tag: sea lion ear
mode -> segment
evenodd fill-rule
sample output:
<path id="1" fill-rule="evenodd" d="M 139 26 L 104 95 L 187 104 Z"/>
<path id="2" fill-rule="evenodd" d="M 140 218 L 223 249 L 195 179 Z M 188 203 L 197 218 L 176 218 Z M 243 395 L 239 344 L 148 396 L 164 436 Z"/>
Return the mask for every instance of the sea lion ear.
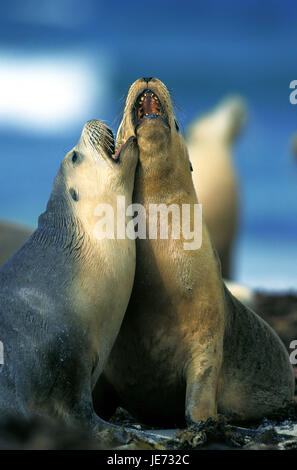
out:
<path id="1" fill-rule="evenodd" d="M 77 161 L 78 155 L 76 151 L 74 150 L 73 150 L 71 155 L 70 156 L 73 164 L 74 163 Z"/>
<path id="2" fill-rule="evenodd" d="M 70 188 L 69 192 L 73 200 L 77 202 L 79 199 L 78 193 L 74 188 Z"/>
<path id="3" fill-rule="evenodd" d="M 193 168 L 191 162 L 192 161 L 189 161 L 190 167 L 190 171 L 193 172 Z"/>
<path id="4" fill-rule="evenodd" d="M 174 123 L 175 121 L 175 127 L 177 132 L 181 131 L 180 130 L 177 120 L 175 118 Z"/>
<path id="5" fill-rule="evenodd" d="M 83 158 L 84 158 L 81 152 L 79 152 L 73 149 L 69 154 L 69 158 L 71 161 L 73 165 L 77 165 L 82 162 Z"/>

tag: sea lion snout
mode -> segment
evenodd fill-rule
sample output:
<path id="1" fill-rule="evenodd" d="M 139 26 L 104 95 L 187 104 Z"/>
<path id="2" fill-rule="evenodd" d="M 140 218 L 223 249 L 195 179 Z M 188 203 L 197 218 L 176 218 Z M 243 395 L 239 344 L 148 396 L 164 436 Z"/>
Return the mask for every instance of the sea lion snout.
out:
<path id="1" fill-rule="evenodd" d="M 135 136 L 132 136 L 124 142 L 116 149 L 114 135 L 110 128 L 104 123 L 98 120 L 90 120 L 85 125 L 82 134 L 83 141 L 92 145 L 98 153 L 105 155 L 114 162 L 118 164 L 123 162 L 125 153 L 129 151 L 129 159 L 128 166 L 136 161 L 138 157 L 137 140 Z"/>
<path id="2" fill-rule="evenodd" d="M 143 80 L 147 83 L 149 83 L 152 79 L 153 81 L 153 77 L 143 77 Z"/>
<path id="3" fill-rule="evenodd" d="M 166 126 L 169 131 L 176 131 L 175 121 L 169 92 L 165 85 L 157 78 L 146 77 L 137 79 L 131 86 L 129 90 L 122 121 L 117 133 L 117 144 L 119 145 L 126 141 L 132 135 L 138 135 L 138 131 L 140 127 L 149 127 L 153 122 L 157 122 L 158 126 L 154 124 L 151 128 L 158 132 L 163 131 Z"/>
<path id="4" fill-rule="evenodd" d="M 84 126 L 81 137 L 86 144 L 90 144 L 94 147 L 96 151 L 100 153 L 104 152 L 108 157 L 117 162 L 117 158 L 115 156 L 115 142 L 113 133 L 109 127 L 106 124 L 99 120 L 89 120 Z"/>

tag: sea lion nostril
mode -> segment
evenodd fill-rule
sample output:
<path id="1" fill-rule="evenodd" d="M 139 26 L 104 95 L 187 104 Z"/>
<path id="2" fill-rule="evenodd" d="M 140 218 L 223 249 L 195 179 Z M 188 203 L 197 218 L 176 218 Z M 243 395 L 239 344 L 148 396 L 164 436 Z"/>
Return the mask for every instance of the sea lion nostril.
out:
<path id="1" fill-rule="evenodd" d="M 147 83 L 149 83 L 152 79 L 154 77 L 143 77 L 143 80 Z"/>

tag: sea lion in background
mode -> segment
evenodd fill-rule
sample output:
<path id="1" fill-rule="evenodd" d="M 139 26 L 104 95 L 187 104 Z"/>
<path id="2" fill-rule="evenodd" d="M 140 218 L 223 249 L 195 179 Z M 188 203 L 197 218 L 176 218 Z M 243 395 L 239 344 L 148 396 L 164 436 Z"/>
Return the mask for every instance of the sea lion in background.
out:
<path id="1" fill-rule="evenodd" d="M 169 239 L 150 238 L 146 232 L 146 239 L 136 239 L 136 275 L 130 301 L 118 336 L 108 360 L 106 367 L 93 392 L 95 409 L 107 419 L 120 404 L 141 421 L 153 425 L 170 426 L 184 423 L 184 417 L 190 423 L 217 417 L 218 412 L 233 416 L 238 420 L 248 420 L 263 417 L 293 398 L 294 382 L 292 369 L 287 352 L 276 334 L 264 321 L 234 298 L 223 284 L 218 260 L 215 255 L 204 222 L 202 228 L 202 244 L 200 249 L 184 250 L 184 238 L 176 239 L 171 236 L 172 218 L 169 218 Z M 148 219 L 150 204 L 190 204 L 192 208 L 198 202 L 192 179 L 187 148 L 173 113 L 170 95 L 164 84 L 156 78 L 138 79 L 129 90 L 122 121 L 118 133 L 118 145 L 131 136 L 136 136 L 139 150 L 139 163 L 136 171 L 133 202 L 144 205 Z M 191 223 L 193 228 L 193 210 Z"/>
<path id="2" fill-rule="evenodd" d="M 32 233 L 32 230 L 10 222 L 6 221 L 0 221 L 0 267 L 12 256 L 12 254 L 16 251 L 26 242 Z"/>
<path id="3" fill-rule="evenodd" d="M 236 282 L 225 280 L 225 284 L 234 297 L 235 297 L 242 303 L 250 308 L 254 310 L 253 306 L 254 304 L 255 291 L 252 289 L 242 284 L 240 284 Z"/>
<path id="4" fill-rule="evenodd" d="M 210 113 L 195 120 L 189 127 L 187 131 L 187 141 L 190 159 L 193 169 L 193 180 L 196 191 L 199 195 L 199 201 L 202 205 L 204 217 L 209 233 L 218 253 L 222 266 L 222 276 L 229 279 L 232 275 L 232 247 L 237 233 L 239 213 L 238 179 L 232 159 L 232 144 L 246 120 L 246 108 L 242 99 L 234 97 L 225 100 Z"/>
<path id="5" fill-rule="evenodd" d="M 38 227 L 26 243 L 0 270 L 0 339 L 4 347 L 4 362 L 0 367 L 0 418 L 11 415 L 29 418 L 32 414 L 55 417 L 71 424 L 85 425 L 89 428 L 102 423 L 93 410 L 91 390 L 104 366 L 121 324 L 132 289 L 135 267 L 135 241 L 128 238 L 99 240 L 94 231 L 98 218 L 94 212 L 99 203 L 107 203 L 116 208 L 118 195 L 125 196 L 127 206 L 131 202 L 138 151 L 134 137 L 129 140 L 113 158 L 114 140 L 111 131 L 104 123 L 93 120 L 85 125 L 78 143 L 65 157 L 57 174 L 46 210 L 39 218 Z"/>

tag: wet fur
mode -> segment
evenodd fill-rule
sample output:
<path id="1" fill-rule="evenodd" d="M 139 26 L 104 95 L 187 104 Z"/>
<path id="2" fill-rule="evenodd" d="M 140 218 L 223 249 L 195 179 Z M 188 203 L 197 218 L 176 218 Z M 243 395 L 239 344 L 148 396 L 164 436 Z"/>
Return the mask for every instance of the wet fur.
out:
<path id="1" fill-rule="evenodd" d="M 235 414 L 237 419 L 244 420 L 260 417 L 282 405 L 292 398 L 294 390 L 293 374 L 287 353 L 277 336 L 258 316 L 234 299 L 224 285 L 221 276 L 219 264 L 204 224 L 202 248 L 194 251 L 184 251 L 183 240 L 137 240 L 136 248 L 137 256 L 135 281 L 131 297 L 123 323 L 104 372 L 95 387 L 94 396 L 95 407 L 107 418 L 111 415 L 117 405 L 121 404 L 140 420 L 149 424 L 171 426 L 187 422 L 196 422 L 212 417 L 217 419 L 217 413 Z M 148 88 L 158 95 L 168 116 L 169 126 L 160 118 L 142 121 L 136 128 L 140 160 L 135 179 L 133 202 L 141 203 L 147 208 L 149 203 L 196 203 L 197 199 L 191 176 L 188 153 L 183 137 L 176 131 L 170 97 L 165 85 L 153 78 L 148 84 L 139 78 L 132 86 L 129 92 L 123 117 L 118 133 L 118 144 L 134 133 L 131 111 L 136 98 L 143 89 Z"/>
<path id="2" fill-rule="evenodd" d="M 131 202 L 135 168 L 138 154 L 135 144 L 128 145 L 123 151 L 121 163 L 117 164 L 110 160 L 102 143 L 108 128 L 102 123 L 93 121 L 85 126 L 80 140 L 74 150 L 80 155 L 79 165 L 72 162 L 72 151 L 67 154 L 56 177 L 46 211 L 40 217 L 37 229 L 25 244 L 0 270 L 0 338 L 4 345 L 4 365 L 0 365 L 0 418 L 11 416 L 28 419 L 32 414 L 56 417 L 68 423 L 75 423 L 92 428 L 101 422 L 94 412 L 91 393 L 94 385 L 104 366 L 119 329 L 132 289 L 135 267 L 135 242 L 131 240 L 97 240 L 93 232 L 96 221 L 94 210 L 98 203 L 107 202 L 116 205 L 116 195 L 125 195 L 127 204 Z M 99 131 L 96 149 L 90 142 L 89 137 L 94 129 Z M 80 198 L 74 202 L 70 190 L 73 186 Z"/>

